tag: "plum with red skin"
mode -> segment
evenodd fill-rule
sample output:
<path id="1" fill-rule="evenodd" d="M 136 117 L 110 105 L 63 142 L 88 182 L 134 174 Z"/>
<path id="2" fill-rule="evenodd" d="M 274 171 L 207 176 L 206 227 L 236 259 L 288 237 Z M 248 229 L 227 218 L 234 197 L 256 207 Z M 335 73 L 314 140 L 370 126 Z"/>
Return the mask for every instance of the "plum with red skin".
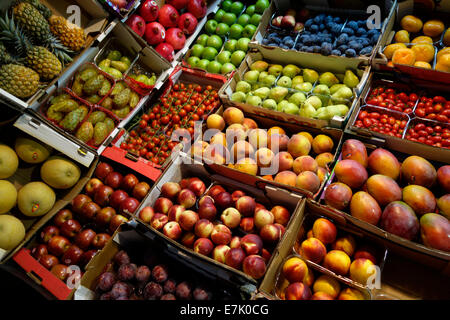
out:
<path id="1" fill-rule="evenodd" d="M 131 293 L 131 288 L 127 283 L 120 281 L 118 281 L 113 285 L 110 293 L 112 298 L 116 300 L 121 297 L 128 297 Z"/>
<path id="2" fill-rule="evenodd" d="M 115 274 L 111 272 L 103 272 L 98 279 L 98 283 L 97 287 L 101 290 L 106 292 L 107 291 L 111 290 L 113 286 L 116 282 L 117 280 Z"/>
<path id="3" fill-rule="evenodd" d="M 176 297 L 182 300 L 191 300 L 192 298 L 192 290 L 191 285 L 186 281 L 182 281 L 184 282 L 179 283 L 176 287 L 175 293 Z"/>
<path id="4" fill-rule="evenodd" d="M 130 258 L 128 254 L 125 250 L 120 250 L 114 255 L 113 260 L 118 266 L 131 263 L 130 262 Z"/>
<path id="5" fill-rule="evenodd" d="M 139 267 L 138 267 L 135 274 L 135 277 L 138 282 L 147 282 L 151 275 L 151 271 L 147 266 L 143 265 Z"/>
<path id="6" fill-rule="evenodd" d="M 134 279 L 136 275 L 137 270 L 137 266 L 135 264 L 131 263 L 127 264 L 124 264 L 119 267 L 117 274 L 118 279 L 124 281 L 130 281 Z"/>
<path id="7" fill-rule="evenodd" d="M 166 293 L 168 294 L 163 294 L 165 295 L 161 296 L 160 300 L 176 300 L 176 298 L 173 294 L 169 293 Z"/>
<path id="8" fill-rule="evenodd" d="M 158 283 L 164 283 L 168 278 L 168 270 L 166 266 L 164 265 L 158 265 L 154 267 L 151 272 L 152 279 Z"/>
<path id="9" fill-rule="evenodd" d="M 194 300 L 203 301 L 207 300 L 211 300 L 211 296 L 209 292 L 208 291 L 201 287 L 196 287 L 193 292 L 193 294 Z"/>
<path id="10" fill-rule="evenodd" d="M 144 287 L 144 298 L 147 300 L 156 300 L 160 299 L 163 294 L 163 290 L 160 284 L 155 282 L 151 281 Z"/>
<path id="11" fill-rule="evenodd" d="M 163 288 L 165 293 L 175 293 L 177 283 L 176 282 L 174 279 L 168 279 L 164 284 Z"/>

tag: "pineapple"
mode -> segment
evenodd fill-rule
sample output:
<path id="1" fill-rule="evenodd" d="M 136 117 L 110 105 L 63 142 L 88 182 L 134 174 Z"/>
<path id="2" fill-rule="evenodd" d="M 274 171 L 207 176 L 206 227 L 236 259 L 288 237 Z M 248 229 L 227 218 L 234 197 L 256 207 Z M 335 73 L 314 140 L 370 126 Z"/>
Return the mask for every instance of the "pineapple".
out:
<path id="1" fill-rule="evenodd" d="M 49 24 L 43 15 L 32 4 L 25 2 L 20 2 L 13 7 L 14 18 L 18 24 L 34 44 L 41 44 L 50 48 L 59 59 L 64 62 L 69 62 L 73 59 L 68 55 L 73 52 L 61 44 L 59 40 L 55 38 L 51 32 Z"/>
<path id="2" fill-rule="evenodd" d="M 1 88 L 17 97 L 22 98 L 29 98 L 38 90 L 39 86 L 39 76 L 36 72 L 29 68 L 22 66 L 14 64 L 4 64 L 0 69 L 0 88 Z"/>
<path id="3" fill-rule="evenodd" d="M 86 39 L 83 29 L 74 24 L 73 24 L 68 21 L 64 17 L 52 15 L 49 19 L 49 23 L 51 32 L 60 40 L 62 44 L 71 50 L 75 52 L 80 51 L 84 47 Z"/>
<path id="4" fill-rule="evenodd" d="M 2 42 L 0 42 L 0 65 L 12 63 L 14 63 L 16 62 L 14 58 L 11 56 Z"/>
<path id="5" fill-rule="evenodd" d="M 14 5 L 15 5 L 21 2 L 25 2 L 30 4 L 34 6 L 35 8 L 39 10 L 42 15 L 43 15 L 45 19 L 49 19 L 51 17 L 52 13 L 52 12 L 48 7 L 43 4 L 38 0 L 18 0 L 20 1 L 16 1 Z"/>

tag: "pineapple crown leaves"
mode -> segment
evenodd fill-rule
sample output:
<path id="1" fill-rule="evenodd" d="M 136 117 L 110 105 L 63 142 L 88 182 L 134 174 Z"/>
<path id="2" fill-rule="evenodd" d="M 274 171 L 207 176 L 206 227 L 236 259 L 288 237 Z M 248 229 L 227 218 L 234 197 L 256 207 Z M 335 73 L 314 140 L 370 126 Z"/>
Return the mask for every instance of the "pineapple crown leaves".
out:
<path id="1" fill-rule="evenodd" d="M 0 41 L 4 41 L 7 43 L 13 43 L 16 50 L 19 56 L 25 56 L 27 52 L 33 47 L 31 43 L 20 29 L 19 27 L 15 25 L 14 20 L 9 18 L 7 12 L 4 19 L 0 17 L 0 30 L 1 28 L 0 37 Z"/>

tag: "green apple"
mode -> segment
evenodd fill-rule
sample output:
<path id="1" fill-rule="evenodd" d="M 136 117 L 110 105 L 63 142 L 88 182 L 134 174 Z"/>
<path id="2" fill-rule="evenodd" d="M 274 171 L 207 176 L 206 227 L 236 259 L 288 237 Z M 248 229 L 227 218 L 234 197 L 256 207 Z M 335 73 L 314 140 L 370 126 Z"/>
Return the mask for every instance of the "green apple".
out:
<path id="1" fill-rule="evenodd" d="M 258 0 L 255 5 L 255 12 L 261 14 L 263 13 L 266 8 L 268 8 L 270 4 L 269 0 Z"/>
<path id="2" fill-rule="evenodd" d="M 231 101 L 238 102 L 244 102 L 246 99 L 247 95 L 245 93 L 241 92 L 234 92 L 231 96 Z"/>
<path id="3" fill-rule="evenodd" d="M 276 110 L 277 106 L 277 102 L 275 100 L 271 99 L 267 99 L 263 101 L 262 106 L 267 109 Z"/>
<path id="4" fill-rule="evenodd" d="M 236 2 L 233 2 L 230 8 L 230 12 L 234 13 L 235 15 L 239 15 L 243 10 L 244 9 L 244 5 L 243 3 L 239 1 L 234 1 Z"/>
<path id="5" fill-rule="evenodd" d="M 287 76 L 283 76 L 279 78 L 277 82 L 277 85 L 282 87 L 291 88 L 292 82 L 291 78 Z"/>
<path id="6" fill-rule="evenodd" d="M 214 20 L 218 21 L 222 21 L 223 16 L 226 12 L 225 10 L 221 9 L 219 9 L 216 13 L 214 17 Z"/>
<path id="7" fill-rule="evenodd" d="M 236 22 L 237 20 L 236 14 L 229 12 L 228 12 L 224 14 L 221 21 L 222 22 L 230 26 Z"/>
<path id="8" fill-rule="evenodd" d="M 259 71 L 253 70 L 249 71 L 247 71 L 244 75 L 244 80 L 251 83 L 256 83 L 258 79 L 259 75 Z"/>
<path id="9" fill-rule="evenodd" d="M 233 52 L 231 56 L 231 63 L 236 66 L 236 67 L 240 65 L 244 58 L 245 58 L 246 52 L 245 52 L 241 50 L 237 50 Z"/>
<path id="10" fill-rule="evenodd" d="M 218 54 L 218 52 L 215 48 L 211 47 L 206 47 L 203 52 L 202 55 L 202 59 L 206 59 L 210 61 L 213 61 Z"/>
<path id="11" fill-rule="evenodd" d="M 306 98 L 305 94 L 301 92 L 297 92 L 293 94 L 288 98 L 288 100 L 290 103 L 294 103 L 295 105 L 300 106 L 305 102 Z"/>
<path id="12" fill-rule="evenodd" d="M 199 68 L 205 70 L 206 70 L 208 65 L 209 65 L 210 61 L 206 59 L 201 59 L 197 64 L 197 68 Z"/>
<path id="13" fill-rule="evenodd" d="M 261 105 L 262 101 L 262 100 L 259 96 L 251 95 L 247 95 L 246 100 L 245 102 L 253 106 L 257 106 Z"/>
<path id="14" fill-rule="evenodd" d="M 237 24 L 233 24 L 230 28 L 230 38 L 233 39 L 240 39 L 244 30 L 244 28 L 242 25 L 235 23 Z"/>
<path id="15" fill-rule="evenodd" d="M 232 63 L 228 62 L 228 63 L 223 64 L 221 70 L 221 74 L 227 74 L 236 69 L 234 65 Z"/>
<path id="16" fill-rule="evenodd" d="M 212 35 L 208 38 L 207 45 L 208 47 L 212 47 L 216 49 L 218 51 L 220 50 L 223 44 L 223 41 L 220 36 L 216 35 Z"/>
<path id="17" fill-rule="evenodd" d="M 221 71 L 222 64 L 217 61 L 212 61 L 208 64 L 207 69 L 207 71 L 211 73 L 220 73 L 220 69 Z"/>
<path id="18" fill-rule="evenodd" d="M 194 44 L 192 48 L 191 53 L 192 56 L 201 57 L 202 54 L 204 50 L 204 46 L 200 44 Z"/>
<path id="19" fill-rule="evenodd" d="M 241 50 L 245 52 L 249 51 L 248 50 L 248 44 L 251 40 L 248 38 L 240 38 L 237 42 L 236 46 L 236 50 Z"/>
<path id="20" fill-rule="evenodd" d="M 227 41 L 224 46 L 224 50 L 231 51 L 229 52 L 234 52 L 236 49 L 237 40 L 235 39 L 231 39 L 227 40 Z"/>
<path id="21" fill-rule="evenodd" d="M 232 4 L 232 1 L 230 0 L 226 0 L 222 3 L 221 7 L 224 11 L 229 12 Z"/>
<path id="22" fill-rule="evenodd" d="M 241 26 L 245 26 L 249 23 L 250 23 L 251 18 L 250 15 L 243 13 L 245 14 L 243 14 L 238 18 L 237 23 L 241 25 Z"/>
<path id="23" fill-rule="evenodd" d="M 250 19 L 249 23 L 255 26 L 258 26 L 261 20 L 262 16 L 260 14 L 256 13 L 252 15 Z"/>
<path id="24" fill-rule="evenodd" d="M 215 33 L 218 23 L 216 20 L 212 19 L 210 20 L 208 20 L 205 25 L 205 31 L 210 35 Z"/>
<path id="25" fill-rule="evenodd" d="M 216 58 L 216 60 L 222 64 L 222 65 L 228 62 L 230 62 L 231 54 L 231 52 L 226 50 L 222 50 L 224 51 L 220 52 Z"/>
<path id="26" fill-rule="evenodd" d="M 227 24 L 223 23 L 219 23 L 217 26 L 215 33 L 220 36 L 223 37 L 229 33 L 230 28 Z"/>
<path id="27" fill-rule="evenodd" d="M 255 13 L 255 5 L 251 5 L 249 6 L 248 6 L 245 12 L 247 14 L 251 16 Z"/>
<path id="28" fill-rule="evenodd" d="M 197 65 L 200 60 L 200 58 L 196 56 L 190 56 L 187 60 L 188 65 L 192 67 L 196 67 Z"/>
<path id="29" fill-rule="evenodd" d="M 250 38 L 251 39 L 256 31 L 256 26 L 252 24 L 247 24 L 249 25 L 246 25 L 242 33 L 242 36 L 246 38 Z"/>
<path id="30" fill-rule="evenodd" d="M 288 102 L 289 103 L 285 104 L 282 110 L 284 112 L 290 114 L 298 114 L 299 110 L 299 108 L 296 104 Z"/>
<path id="31" fill-rule="evenodd" d="M 203 46 L 206 46 L 207 41 L 209 37 L 209 36 L 205 34 L 201 34 L 198 38 L 197 37 L 196 44 L 199 44 Z"/>
<path id="32" fill-rule="evenodd" d="M 235 91 L 237 92 L 241 92 L 248 93 L 251 89 L 251 84 L 249 82 L 241 80 L 236 85 Z"/>
<path id="33" fill-rule="evenodd" d="M 265 77 L 264 78 L 262 81 L 265 85 L 269 86 L 273 86 L 275 84 L 276 80 L 276 76 L 270 74 Z"/>

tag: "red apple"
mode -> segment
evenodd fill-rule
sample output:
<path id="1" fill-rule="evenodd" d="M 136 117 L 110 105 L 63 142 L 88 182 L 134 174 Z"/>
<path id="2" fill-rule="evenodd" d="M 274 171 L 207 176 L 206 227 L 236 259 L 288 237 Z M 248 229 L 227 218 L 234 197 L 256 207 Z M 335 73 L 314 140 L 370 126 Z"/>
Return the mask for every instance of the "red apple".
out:
<path id="1" fill-rule="evenodd" d="M 103 185 L 99 187 L 95 193 L 94 198 L 94 202 L 103 207 L 108 206 L 109 202 L 109 200 L 114 191 L 112 187 L 105 185 Z"/>
<path id="2" fill-rule="evenodd" d="M 172 201 L 170 199 L 163 197 L 159 197 L 155 202 L 153 206 L 154 211 L 158 213 L 166 214 L 166 216 L 173 205 Z"/>
<path id="3" fill-rule="evenodd" d="M 211 187 L 207 193 L 207 195 L 211 196 L 214 199 L 216 195 L 222 192 L 223 192 L 227 191 L 221 186 L 219 185 L 215 185 Z"/>
<path id="4" fill-rule="evenodd" d="M 112 218 L 116 215 L 116 211 L 114 208 L 110 207 L 104 207 L 96 214 L 95 219 L 95 223 L 99 226 L 108 226 Z"/>
<path id="5" fill-rule="evenodd" d="M 274 222 L 277 223 L 278 223 L 284 226 L 287 226 L 288 223 L 290 218 L 290 213 L 285 207 L 277 205 L 272 208 L 271 211 L 274 217 Z"/>
<path id="6" fill-rule="evenodd" d="M 198 220 L 194 227 L 194 232 L 197 237 L 202 238 L 209 238 L 214 228 L 214 226 L 212 222 L 206 219 L 201 219 L 199 220 Z"/>
<path id="7" fill-rule="evenodd" d="M 216 214 L 217 214 L 217 210 L 216 207 L 208 202 L 204 201 L 207 203 L 205 203 L 199 207 L 198 211 L 199 217 L 203 219 L 207 219 L 211 221 L 215 220 Z"/>
<path id="8" fill-rule="evenodd" d="M 263 240 L 264 241 L 268 243 L 273 243 L 278 242 L 278 241 L 281 237 L 281 229 L 274 224 L 268 224 L 264 226 L 263 226 L 260 231 L 260 236 Z"/>
<path id="9" fill-rule="evenodd" d="M 188 189 L 194 192 L 194 194 L 198 197 L 199 197 L 205 193 L 206 187 L 204 183 L 204 182 L 199 179 L 193 179 L 195 180 L 191 180 L 188 186 Z"/>
<path id="10" fill-rule="evenodd" d="M 63 263 L 67 265 L 77 265 L 81 258 L 83 253 L 84 253 L 82 249 L 75 245 L 73 245 L 69 247 L 69 248 L 63 255 L 61 261 Z"/>
<path id="11" fill-rule="evenodd" d="M 240 223 L 240 227 L 244 232 L 248 233 L 252 233 L 255 231 L 254 224 L 254 219 L 251 217 L 246 217 L 242 219 Z"/>
<path id="12" fill-rule="evenodd" d="M 69 219 L 64 222 L 60 229 L 61 235 L 70 238 L 74 237 L 81 229 L 81 225 L 78 221 L 73 219 Z"/>
<path id="13" fill-rule="evenodd" d="M 103 185 L 103 182 L 96 178 L 91 178 L 87 183 L 85 186 L 85 190 L 86 194 L 90 197 L 93 197 L 98 189 L 99 189 L 99 187 Z"/>
<path id="14" fill-rule="evenodd" d="M 47 269 L 49 270 L 54 266 L 58 264 L 59 264 L 59 262 L 58 258 L 53 255 L 49 254 L 48 254 L 41 256 L 39 260 L 37 261 Z"/>
<path id="15" fill-rule="evenodd" d="M 40 236 L 42 242 L 47 243 L 49 242 L 51 238 L 60 234 L 60 231 L 58 227 L 51 225 L 50 225 L 46 227 L 41 231 Z"/>
<path id="16" fill-rule="evenodd" d="M 138 217 L 141 221 L 145 223 L 149 224 L 155 213 L 153 208 L 149 206 L 147 206 L 140 210 Z"/>
<path id="17" fill-rule="evenodd" d="M 101 209 L 101 208 L 97 203 L 93 202 L 89 202 L 83 206 L 80 216 L 87 220 L 94 220 L 96 215 Z"/>
<path id="18" fill-rule="evenodd" d="M 193 247 L 195 252 L 201 254 L 208 256 L 213 250 L 214 248 L 214 246 L 210 239 L 204 238 L 200 238 L 196 240 Z"/>
<path id="19" fill-rule="evenodd" d="M 56 264 L 51 268 L 50 272 L 62 281 L 65 281 L 69 275 L 69 270 L 67 265 L 63 264 Z"/>
<path id="20" fill-rule="evenodd" d="M 243 260 L 245 259 L 246 255 L 243 249 L 241 248 L 231 248 L 227 253 L 225 257 L 225 262 L 227 265 L 236 269 L 240 269 L 242 265 Z"/>
<path id="21" fill-rule="evenodd" d="M 88 196 L 83 194 L 79 194 L 72 200 L 71 204 L 72 206 L 72 210 L 76 213 L 81 214 L 83 206 L 87 203 L 91 202 L 93 200 Z"/>
<path id="22" fill-rule="evenodd" d="M 227 245 L 218 245 L 213 249 L 212 258 L 217 261 L 223 263 L 225 263 L 225 259 L 226 255 L 231 248 Z"/>
<path id="23" fill-rule="evenodd" d="M 39 258 L 47 254 L 48 254 L 48 250 L 47 245 L 43 244 L 38 244 L 40 245 L 35 246 L 31 251 L 32 256 L 38 260 L 39 260 Z"/>
<path id="24" fill-rule="evenodd" d="M 215 225 L 211 233 L 211 240 L 217 245 L 225 245 L 229 244 L 232 238 L 232 234 L 230 229 L 226 226 L 222 224 L 219 224 Z"/>
<path id="25" fill-rule="evenodd" d="M 178 222 L 174 221 L 170 221 L 165 224 L 163 228 L 163 233 L 169 238 L 174 240 L 178 240 L 181 236 L 182 234 L 182 230 Z"/>
<path id="26" fill-rule="evenodd" d="M 164 225 L 169 222 L 168 217 L 167 215 L 159 213 L 156 213 L 153 217 L 150 223 L 150 224 L 154 229 L 159 230 L 163 229 Z"/>
<path id="27" fill-rule="evenodd" d="M 238 236 L 233 236 L 229 244 L 229 247 L 233 249 L 234 248 L 240 248 L 241 246 L 241 238 Z"/>
<path id="28" fill-rule="evenodd" d="M 233 204 L 231 194 L 225 191 L 218 194 L 214 197 L 215 204 L 223 209 L 231 207 Z"/>
<path id="29" fill-rule="evenodd" d="M 109 163 L 102 162 L 100 163 L 99 163 L 94 173 L 95 176 L 100 179 L 103 180 L 107 177 L 108 174 L 114 171 L 114 170 L 111 165 L 107 164 Z"/>
<path id="30" fill-rule="evenodd" d="M 251 255 L 260 254 L 261 251 L 263 247 L 263 242 L 259 235 L 253 234 L 246 234 L 241 240 L 241 246 L 247 255 Z"/>
<path id="31" fill-rule="evenodd" d="M 139 182 L 138 178 L 133 174 L 128 174 L 124 176 L 122 180 L 121 187 L 122 188 L 126 191 L 130 193 L 133 189 Z"/>
<path id="32" fill-rule="evenodd" d="M 127 197 L 126 199 L 121 202 L 120 208 L 120 212 L 125 212 L 133 214 L 136 211 L 140 204 L 140 202 L 136 199 L 132 197 Z"/>
<path id="33" fill-rule="evenodd" d="M 79 247 L 84 250 L 86 250 L 92 243 L 96 235 L 95 231 L 91 229 L 85 229 L 78 233 L 74 240 L 74 243 Z"/>
<path id="34" fill-rule="evenodd" d="M 105 180 L 105 184 L 109 186 L 114 189 L 118 189 L 120 186 L 122 182 L 123 178 L 122 174 L 118 173 L 120 172 L 113 171 L 106 176 Z"/>
<path id="35" fill-rule="evenodd" d="M 236 204 L 236 208 L 241 214 L 242 215 L 246 217 L 250 217 L 254 215 L 256 204 L 255 200 L 251 197 L 247 196 L 242 196 L 237 200 Z"/>
<path id="36" fill-rule="evenodd" d="M 111 219 L 109 226 L 109 230 L 112 234 L 122 223 L 124 223 L 128 222 L 128 219 L 122 215 L 118 214 Z"/>
<path id="37" fill-rule="evenodd" d="M 178 221 L 183 230 L 190 231 L 192 230 L 199 219 L 199 217 L 197 213 L 191 210 L 186 210 L 182 212 L 181 212 L 179 217 L 179 221 Z"/>
<path id="38" fill-rule="evenodd" d="M 169 210 L 167 215 L 168 215 L 169 222 L 170 221 L 174 221 L 179 222 L 179 218 L 181 213 L 186 210 L 183 206 L 179 205 L 173 205 Z"/>
<path id="39" fill-rule="evenodd" d="M 148 183 L 144 182 L 139 182 L 133 189 L 132 193 L 133 197 L 134 197 L 140 201 L 145 198 L 148 193 L 150 189 L 150 185 Z"/>
<path id="40" fill-rule="evenodd" d="M 175 182 L 165 182 L 161 188 L 161 195 L 164 197 L 174 200 L 176 199 L 178 195 L 181 190 L 181 188 L 179 184 Z"/>
<path id="41" fill-rule="evenodd" d="M 111 195 L 109 199 L 109 205 L 115 209 L 117 210 L 119 209 L 121 204 L 128 196 L 128 194 L 124 191 L 119 189 L 119 190 L 114 191 Z"/>
<path id="42" fill-rule="evenodd" d="M 58 235 L 53 237 L 52 237 L 48 243 L 48 248 L 49 252 L 57 257 L 61 255 L 69 248 L 71 244 L 69 240 L 62 236 Z"/>
<path id="43" fill-rule="evenodd" d="M 240 190 L 235 190 L 237 191 L 234 191 L 231 195 L 233 203 L 236 203 L 238 199 L 246 195 L 245 194 L 244 192 Z"/>
<path id="44" fill-rule="evenodd" d="M 264 260 L 261 256 L 257 255 L 250 255 L 245 258 L 243 262 L 242 266 L 244 273 L 245 273 L 255 279 L 259 279 L 263 277 L 266 271 L 266 264 Z"/>
<path id="45" fill-rule="evenodd" d="M 182 237 L 180 241 L 183 245 L 189 248 L 192 248 L 195 242 L 196 238 L 195 234 L 192 232 L 186 232 Z"/>
<path id="46" fill-rule="evenodd" d="M 221 221 L 228 227 L 232 229 L 238 227 L 240 223 L 241 219 L 241 215 L 239 211 L 234 208 L 230 207 L 223 211 L 221 215 Z"/>
<path id="47" fill-rule="evenodd" d="M 79 265 L 83 268 L 87 267 L 86 266 L 97 253 L 99 251 L 96 249 L 92 249 L 94 250 L 85 251 L 82 256 L 80 260 Z"/>
<path id="48" fill-rule="evenodd" d="M 59 210 L 57 214 L 55 215 L 53 219 L 53 223 L 58 227 L 61 227 L 65 221 L 72 219 L 73 219 L 73 215 L 71 211 L 68 209 L 61 209 L 63 210 Z"/>
<path id="49" fill-rule="evenodd" d="M 94 238 L 92 244 L 96 249 L 102 249 L 110 239 L 110 235 L 109 235 L 105 233 L 98 233 Z"/>
<path id="50" fill-rule="evenodd" d="M 178 203 L 184 207 L 184 208 L 188 209 L 194 206 L 196 202 L 196 198 L 195 194 L 190 190 L 188 189 L 185 189 L 181 190 L 177 197 L 178 201 Z"/>

